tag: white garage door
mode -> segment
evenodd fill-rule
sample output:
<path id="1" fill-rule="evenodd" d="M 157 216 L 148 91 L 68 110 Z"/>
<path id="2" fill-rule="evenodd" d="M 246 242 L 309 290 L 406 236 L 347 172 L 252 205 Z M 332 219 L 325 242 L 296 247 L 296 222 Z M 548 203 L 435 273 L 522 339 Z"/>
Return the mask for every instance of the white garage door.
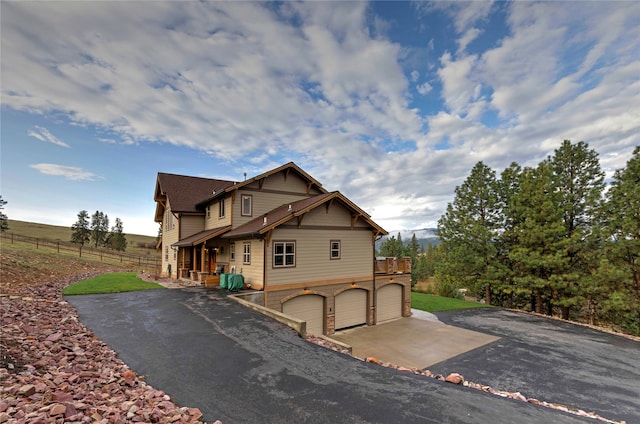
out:
<path id="1" fill-rule="evenodd" d="M 357 325 L 366 324 L 367 314 L 367 294 L 366 290 L 358 289 L 351 289 L 338 294 L 335 299 L 335 328 L 336 330 Z"/>
<path id="2" fill-rule="evenodd" d="M 324 308 L 324 297 L 317 295 L 303 295 L 294 298 L 288 301 L 283 304 L 283 313 L 290 315 L 307 322 L 307 333 L 319 335 L 323 335 L 324 321 L 324 316 L 323 312 Z"/>
<path id="3" fill-rule="evenodd" d="M 377 291 L 377 323 L 388 320 L 402 317 L 402 286 L 395 284 L 390 284 L 383 287 Z"/>

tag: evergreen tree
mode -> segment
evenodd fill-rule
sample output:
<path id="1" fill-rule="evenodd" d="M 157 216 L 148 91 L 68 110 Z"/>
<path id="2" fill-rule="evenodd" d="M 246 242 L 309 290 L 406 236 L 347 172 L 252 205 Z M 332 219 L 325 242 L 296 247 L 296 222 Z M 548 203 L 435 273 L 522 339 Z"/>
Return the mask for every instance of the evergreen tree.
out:
<path id="1" fill-rule="evenodd" d="M 8 203 L 7 201 L 3 199 L 1 195 L 0 196 L 0 233 L 1 232 L 7 231 L 9 227 L 8 223 L 8 219 L 7 215 L 2 212 L 1 211 L 2 210 L 4 209 L 4 205 Z"/>
<path id="2" fill-rule="evenodd" d="M 77 221 L 72 225 L 71 229 L 72 231 L 71 242 L 79 244 L 84 247 L 84 244 L 89 242 L 91 234 L 91 231 L 89 227 L 89 213 L 85 210 L 83 210 L 78 213 L 77 217 Z"/>
<path id="3" fill-rule="evenodd" d="M 112 249 L 119 251 L 123 251 L 126 250 L 127 242 L 125 234 L 123 232 L 123 224 L 120 218 L 116 218 L 115 223 L 111 230 L 110 234 L 108 236 L 106 245 Z"/>
<path id="4" fill-rule="evenodd" d="M 640 334 L 640 147 L 635 147 L 632 158 L 627 162 L 626 168 L 616 171 L 608 193 L 605 205 L 606 223 L 605 228 L 607 236 L 606 249 L 607 260 L 601 266 L 599 271 L 603 281 L 609 283 L 608 291 L 609 295 L 603 306 L 615 323 L 622 326 L 626 330 L 638 335 Z"/>
<path id="5" fill-rule="evenodd" d="M 499 299 L 493 303 L 507 306 L 513 309 L 515 302 L 515 298 L 517 294 L 517 285 L 514 279 L 515 275 L 514 263 L 509 255 L 516 246 L 517 237 L 514 233 L 519 220 L 514 211 L 514 199 L 520 189 L 520 185 L 522 169 L 518 164 L 514 162 L 502 172 L 500 178 L 497 183 L 497 188 L 501 222 L 500 223 L 501 231 L 499 235 L 496 239 L 496 263 L 495 268 L 498 281 L 494 291 L 498 293 Z"/>
<path id="6" fill-rule="evenodd" d="M 400 258 L 405 256 L 405 251 L 400 233 L 398 233 L 397 238 L 392 236 L 386 240 L 381 244 L 379 252 L 379 256 L 388 257 L 393 257 Z"/>
<path id="7" fill-rule="evenodd" d="M 107 215 L 100 211 L 96 211 L 91 217 L 91 239 L 95 247 L 100 247 L 105 245 L 106 240 L 109 229 L 109 220 Z"/>
<path id="8" fill-rule="evenodd" d="M 497 235 L 499 220 L 499 213 L 495 172 L 481 162 L 478 162 L 462 185 L 456 187 L 454 201 L 448 205 L 445 213 L 438 222 L 438 234 L 442 242 L 440 246 L 442 255 L 437 268 L 438 278 L 443 285 L 454 287 L 466 287 L 478 296 L 483 290 L 488 304 L 491 299 L 491 285 L 497 282 L 494 266 L 496 252 L 495 239 Z"/>
<path id="9" fill-rule="evenodd" d="M 571 307 L 579 306 L 583 301 L 580 283 L 586 276 L 590 275 L 597 266 L 597 256 L 595 252 L 599 244 L 598 234 L 595 228 L 595 218 L 600 205 L 604 188 L 604 174 L 601 169 L 597 152 L 591 149 L 583 141 L 573 145 L 569 140 L 564 140 L 560 148 L 556 149 L 553 156 L 547 159 L 552 171 L 552 183 L 558 208 L 562 213 L 566 245 L 567 267 L 559 271 L 555 277 L 553 287 L 556 294 L 556 303 L 562 308 L 562 317 L 568 320 Z"/>
<path id="10" fill-rule="evenodd" d="M 513 199 L 511 211 L 515 224 L 512 234 L 514 243 L 508 258 L 512 260 L 515 272 L 514 279 L 517 285 L 517 293 L 530 295 L 533 310 L 542 314 L 544 305 L 546 305 L 546 314 L 552 315 L 553 282 L 557 274 L 566 268 L 566 263 L 563 214 L 557 207 L 557 192 L 553 191 L 552 172 L 549 162 L 543 162 L 536 168 L 524 168 L 520 182 L 520 189 Z"/>

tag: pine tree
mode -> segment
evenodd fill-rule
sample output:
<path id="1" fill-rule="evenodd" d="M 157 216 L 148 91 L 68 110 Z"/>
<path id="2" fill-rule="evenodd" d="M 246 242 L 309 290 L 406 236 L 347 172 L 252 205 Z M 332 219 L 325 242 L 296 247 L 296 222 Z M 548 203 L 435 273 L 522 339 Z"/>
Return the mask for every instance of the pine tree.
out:
<path id="1" fill-rule="evenodd" d="M 8 230 L 9 226 L 8 223 L 8 219 L 7 215 L 2 212 L 0 212 L 0 232 L 4 232 L 4 231 Z M 7 201 L 3 199 L 1 195 L 0 196 L 0 211 L 4 209 L 4 205 L 8 203 Z"/>
<path id="2" fill-rule="evenodd" d="M 106 240 L 109 229 L 109 220 L 107 215 L 100 211 L 96 211 L 91 217 L 91 239 L 95 247 L 101 247 L 105 245 Z"/>
<path id="3" fill-rule="evenodd" d="M 501 231 L 496 240 L 496 274 L 498 281 L 496 289 L 501 298 L 496 304 L 505 304 L 510 308 L 514 307 L 515 298 L 518 292 L 516 283 L 514 279 L 515 275 L 514 263 L 509 255 L 516 246 L 516 236 L 514 232 L 519 221 L 514 212 L 514 199 L 520 189 L 520 185 L 522 169 L 518 164 L 514 162 L 502 172 L 497 184 L 501 223 L 500 222 Z"/>
<path id="4" fill-rule="evenodd" d="M 89 227 L 89 213 L 85 210 L 83 210 L 78 213 L 77 217 L 77 221 L 72 225 L 71 229 L 72 231 L 71 242 L 79 244 L 84 247 L 84 244 L 89 242 L 91 234 L 91 231 Z"/>
<path id="5" fill-rule="evenodd" d="M 517 285 L 517 293 L 530 295 L 533 310 L 542 314 L 544 304 L 546 304 L 546 313 L 552 315 L 553 280 L 566 266 L 564 223 L 562 219 L 562 211 L 557 208 L 557 193 L 553 191 L 552 171 L 548 163 L 543 162 L 536 168 L 525 168 L 522 172 L 519 192 L 514 196 L 511 211 L 515 224 L 512 233 L 514 244 L 508 255 L 513 264 L 515 272 L 514 279 Z"/>
<path id="6" fill-rule="evenodd" d="M 469 288 L 477 296 L 483 291 L 488 304 L 491 299 L 491 285 L 497 282 L 494 267 L 496 250 L 494 241 L 498 231 L 499 213 L 495 172 L 481 162 L 478 162 L 462 185 L 456 187 L 454 201 L 448 205 L 445 213 L 438 222 L 438 234 L 442 242 L 440 246 L 442 255 L 438 265 L 437 275 L 442 284 Z"/>
<path id="7" fill-rule="evenodd" d="M 569 319 L 570 308 L 582 305 L 584 299 L 580 288 L 581 281 L 597 267 L 597 256 L 595 252 L 599 243 L 598 234 L 595 228 L 595 218 L 601 201 L 604 188 L 604 174 L 601 169 L 597 152 L 591 149 L 583 141 L 573 145 L 569 140 L 564 140 L 560 148 L 556 149 L 553 156 L 547 159 L 552 171 L 552 183 L 558 208 L 562 213 L 566 246 L 565 254 L 568 260 L 566 268 L 558 271 L 553 286 L 557 298 L 555 302 L 561 307 L 563 319 Z"/>
<path id="8" fill-rule="evenodd" d="M 607 260 L 601 266 L 599 271 L 603 280 L 609 283 L 608 291 L 609 295 L 603 306 L 611 315 L 615 322 L 636 335 L 640 335 L 640 147 L 635 147 L 632 157 L 627 163 L 625 168 L 616 171 L 608 193 L 605 205 L 607 243 L 605 244 Z"/>
<path id="9" fill-rule="evenodd" d="M 126 250 L 127 243 L 125 234 L 123 232 L 123 224 L 120 218 L 116 218 L 115 223 L 111 230 L 110 234 L 108 235 L 106 245 L 112 249 L 119 251 L 123 251 Z"/>

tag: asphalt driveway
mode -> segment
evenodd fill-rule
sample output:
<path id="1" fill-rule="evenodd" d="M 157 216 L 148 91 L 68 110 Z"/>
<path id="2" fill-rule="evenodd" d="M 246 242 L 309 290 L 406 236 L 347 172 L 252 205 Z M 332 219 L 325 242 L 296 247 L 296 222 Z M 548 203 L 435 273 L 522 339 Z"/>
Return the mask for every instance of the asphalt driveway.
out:
<path id="1" fill-rule="evenodd" d="M 121 359 L 153 386 L 168 393 L 177 404 L 200 408 L 206 421 L 220 420 L 226 423 L 281 423 L 285 422 L 326 423 L 513 423 L 563 423 L 594 422 L 557 411 L 370 364 L 304 341 L 294 331 L 228 299 L 219 291 L 203 288 L 191 288 L 102 295 L 75 296 L 66 298 L 78 311 L 81 321 L 101 339 L 119 353 Z"/>
<path id="2" fill-rule="evenodd" d="M 436 313 L 438 319 L 447 324 L 500 337 L 500 340 L 429 367 L 433 373 L 459 372 L 468 380 L 486 384 L 498 389 L 510 391 L 519 391 L 525 396 L 576 407 L 588 411 L 595 411 L 603 417 L 629 423 L 640 423 L 640 342 L 563 321 L 499 309 L 483 308 Z"/>

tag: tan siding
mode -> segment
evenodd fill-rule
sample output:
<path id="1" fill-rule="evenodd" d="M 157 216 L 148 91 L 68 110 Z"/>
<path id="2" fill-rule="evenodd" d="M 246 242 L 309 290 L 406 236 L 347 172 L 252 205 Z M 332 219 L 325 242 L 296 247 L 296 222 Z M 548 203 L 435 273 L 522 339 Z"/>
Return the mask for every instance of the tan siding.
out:
<path id="1" fill-rule="evenodd" d="M 205 217 L 205 230 L 231 225 L 231 199 L 229 196 L 225 201 L 225 213 L 223 218 L 219 217 L 219 201 L 214 202 L 210 204 L 210 213 L 209 218 Z"/>
<path id="2" fill-rule="evenodd" d="M 201 216 L 186 216 L 182 215 L 180 222 L 180 237 L 184 238 L 202 231 L 204 230 L 204 218 Z"/>
<path id="3" fill-rule="evenodd" d="M 236 255 L 235 253 L 236 258 L 235 262 L 231 262 L 231 266 L 236 266 L 236 273 L 242 274 L 245 280 L 245 284 L 251 284 L 251 288 L 259 290 L 263 288 L 263 269 L 264 259 L 263 248 L 264 242 L 257 240 L 237 240 L 235 243 Z M 251 264 L 243 264 L 243 244 L 248 241 L 251 245 Z"/>
<path id="4" fill-rule="evenodd" d="M 293 173 L 289 175 L 285 182 L 284 173 L 279 173 L 266 178 L 262 185 L 261 192 L 259 183 L 255 182 L 248 185 L 246 190 L 239 189 L 236 195 L 233 204 L 233 226 L 236 227 L 263 215 L 268 212 L 285 204 L 294 202 L 308 197 L 306 193 L 307 189 L 306 182 Z M 253 212 L 251 217 L 241 216 L 241 202 L 242 194 L 248 194 L 253 196 Z M 320 191 L 315 189 L 311 191 L 310 195 L 320 194 Z"/>
<path id="5" fill-rule="evenodd" d="M 167 275 L 168 266 L 171 265 L 171 274 L 176 277 L 177 269 L 177 258 L 174 259 L 174 253 L 170 246 L 179 240 L 179 232 L 180 224 L 175 216 L 169 217 L 169 221 L 173 223 L 167 228 L 165 225 L 168 217 L 171 213 L 169 202 L 167 202 L 166 212 L 163 218 L 162 229 L 163 227 L 162 240 L 162 265 L 161 272 L 163 275 Z"/>
<path id="6" fill-rule="evenodd" d="M 367 231 L 348 230 L 336 231 L 281 229 L 276 229 L 273 234 L 271 242 L 267 250 L 267 262 L 268 284 L 270 286 L 309 281 L 326 280 L 339 278 L 358 277 L 372 274 L 373 260 L 373 253 L 371 241 L 371 233 Z M 272 250 L 274 241 L 296 241 L 296 267 L 272 268 Z M 341 240 L 341 258 L 337 260 L 330 260 L 330 240 Z"/>

